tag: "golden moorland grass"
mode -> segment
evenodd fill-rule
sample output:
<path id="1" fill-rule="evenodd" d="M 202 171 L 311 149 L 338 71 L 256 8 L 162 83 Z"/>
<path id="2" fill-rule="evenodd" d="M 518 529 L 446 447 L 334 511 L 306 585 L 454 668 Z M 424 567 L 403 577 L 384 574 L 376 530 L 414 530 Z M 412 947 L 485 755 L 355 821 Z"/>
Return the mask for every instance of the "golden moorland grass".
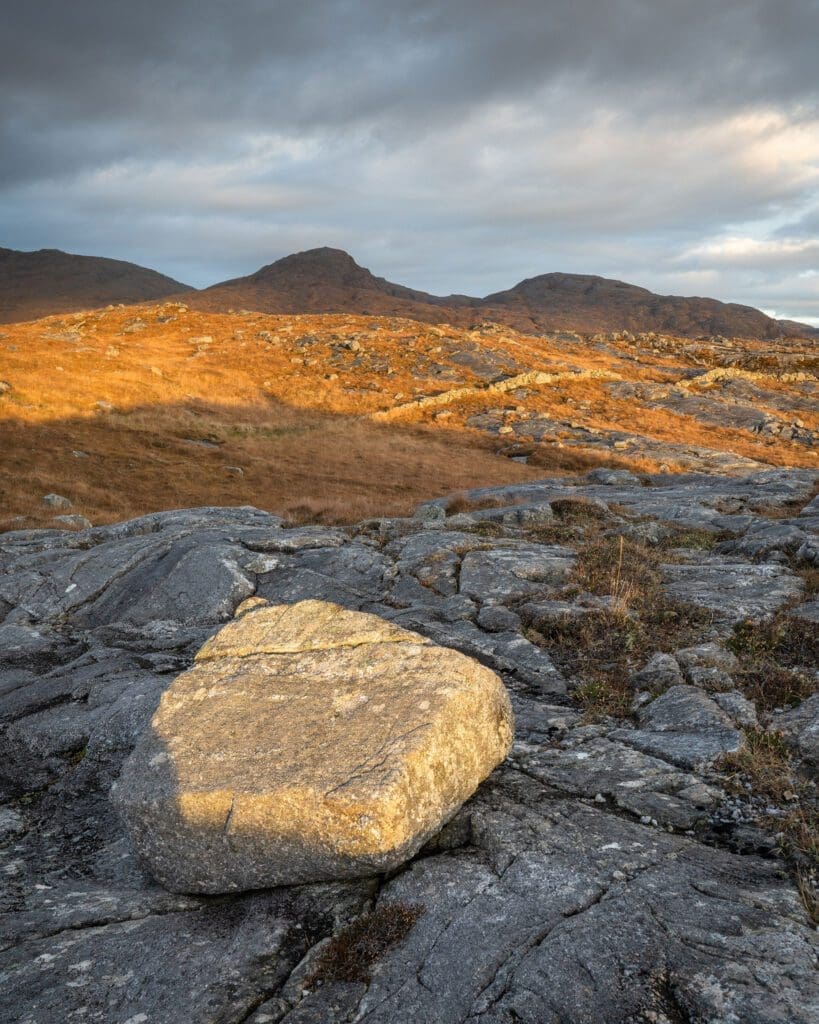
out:
<path id="1" fill-rule="evenodd" d="M 691 361 L 685 347 L 662 353 L 662 367 L 646 368 L 625 342 L 602 353 L 582 340 L 530 338 L 508 329 L 470 330 L 388 317 L 194 312 L 175 302 L 64 315 L 0 327 L 0 401 L 0 529 L 49 525 L 55 513 L 42 505 L 42 496 L 53 491 L 71 499 L 75 511 L 99 523 L 164 508 L 204 504 L 252 504 L 294 518 L 348 523 L 370 516 L 407 513 L 419 502 L 437 495 L 607 465 L 650 471 L 659 467 L 646 458 L 587 447 L 532 444 L 528 466 L 511 460 L 508 438 L 493 438 L 466 423 L 474 413 L 497 407 L 530 410 L 604 429 L 628 428 L 661 439 L 725 449 L 775 465 L 811 465 L 816 456 L 791 442 L 714 428 L 688 417 L 645 408 L 612 396 L 598 379 L 563 380 L 519 398 L 485 392 L 486 376 L 471 368 L 464 351 L 495 361 L 505 372 L 603 370 L 631 379 L 671 380 Z M 372 414 L 465 385 L 475 390 L 437 419 L 434 410 L 410 413 L 387 426 L 368 419 Z"/>

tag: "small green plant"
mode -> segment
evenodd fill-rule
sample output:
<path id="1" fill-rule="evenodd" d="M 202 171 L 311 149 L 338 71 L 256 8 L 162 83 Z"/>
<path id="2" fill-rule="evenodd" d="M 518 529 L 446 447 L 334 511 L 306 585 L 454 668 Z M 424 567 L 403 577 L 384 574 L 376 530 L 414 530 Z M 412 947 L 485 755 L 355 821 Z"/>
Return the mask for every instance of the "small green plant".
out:
<path id="1" fill-rule="evenodd" d="M 306 983 L 309 988 L 319 982 L 339 981 L 344 982 L 369 982 L 371 968 L 385 953 L 405 939 L 424 911 L 422 906 L 396 902 L 382 904 L 371 912 L 361 916 L 332 938 L 317 960 L 316 964 Z"/>

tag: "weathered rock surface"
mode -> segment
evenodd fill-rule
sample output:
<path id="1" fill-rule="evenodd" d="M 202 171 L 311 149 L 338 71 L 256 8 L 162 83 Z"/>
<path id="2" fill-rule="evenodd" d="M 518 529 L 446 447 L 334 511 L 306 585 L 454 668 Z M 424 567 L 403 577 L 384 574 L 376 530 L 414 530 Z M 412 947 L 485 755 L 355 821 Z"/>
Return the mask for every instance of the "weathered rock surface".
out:
<path id="1" fill-rule="evenodd" d="M 370 875 L 397 868 L 435 834 L 510 750 L 513 717 L 504 685 L 493 672 L 458 653 L 372 615 L 348 611 L 327 602 L 306 601 L 290 606 L 252 607 L 204 644 L 192 668 L 177 678 L 163 695 L 149 728 L 128 760 L 111 795 L 128 826 L 136 849 L 157 879 L 173 891 L 214 893 Z"/>
<path id="2" fill-rule="evenodd" d="M 204 509 L 165 513 L 77 533 L 37 531 L 0 534 L 0 1019 L 23 1024 L 195 1022 L 455 1024 L 678 1024 L 814 1024 L 819 1018 L 816 972 L 817 934 L 774 836 L 761 830 L 753 800 L 732 793 L 717 752 L 746 742 L 747 723 L 783 731 L 807 787 L 815 773 L 818 708 L 815 696 L 773 716 L 738 692 L 743 668 L 732 649 L 733 621 L 761 621 L 778 609 L 808 630 L 815 599 L 803 599 L 803 572 L 788 524 L 815 540 L 819 525 L 812 473 L 775 470 L 740 478 L 661 475 L 643 478 L 606 471 L 471 494 L 498 507 L 447 517 L 443 498 L 411 519 L 370 521 L 352 529 L 283 528 L 279 519 L 254 509 Z M 272 601 L 331 600 L 470 655 L 500 674 L 511 695 L 516 731 L 512 754 L 415 857 L 389 875 L 215 897 L 171 894 L 144 873 L 108 793 L 135 747 L 142 743 L 161 698 L 249 594 Z M 699 635 L 651 648 L 628 671 L 638 701 L 632 718 L 588 720 L 552 659 L 557 654 L 526 631 L 525 605 L 585 616 L 605 601 L 572 591 L 573 542 L 563 567 L 536 557 L 563 558 L 527 530 L 553 521 L 549 502 L 569 497 L 601 499 L 621 517 L 604 528 L 642 528 L 664 566 L 668 586 L 683 582 L 692 605 L 710 610 Z M 309 979 L 329 938 L 369 910 L 386 911 L 398 901 L 423 911 L 401 945 L 383 949 L 367 980 Z M 731 551 L 661 546 L 673 527 L 754 540 Z M 529 550 L 533 571 L 515 560 Z"/>

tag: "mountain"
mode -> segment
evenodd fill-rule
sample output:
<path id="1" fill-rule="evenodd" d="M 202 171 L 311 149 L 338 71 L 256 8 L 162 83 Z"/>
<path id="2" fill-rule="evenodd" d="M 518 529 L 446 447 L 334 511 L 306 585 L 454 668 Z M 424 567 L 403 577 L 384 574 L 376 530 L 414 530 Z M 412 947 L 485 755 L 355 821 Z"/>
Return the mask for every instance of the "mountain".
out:
<path id="1" fill-rule="evenodd" d="M 72 254 L 50 249 L 24 252 L 0 247 L 0 322 L 21 322 L 51 314 L 98 308 L 110 304 L 154 301 L 189 290 L 188 286 L 157 272 L 125 261 Z"/>
<path id="2" fill-rule="evenodd" d="M 285 257 L 248 276 L 214 285 L 185 299 L 196 309 L 217 312 L 240 308 L 269 313 L 347 313 L 403 316 L 427 322 L 445 322 L 465 327 L 484 320 L 492 320 L 531 334 L 568 329 L 584 333 L 620 331 L 666 333 L 684 336 L 719 335 L 773 340 L 787 334 L 811 335 L 811 328 L 772 319 L 755 308 L 698 297 L 659 296 L 646 289 L 618 281 L 590 275 L 551 273 L 527 279 L 510 289 L 481 298 L 458 295 L 440 297 L 392 283 L 359 266 L 349 254 L 338 249 L 319 248 Z"/>
<path id="3" fill-rule="evenodd" d="M 185 300 L 195 308 L 214 312 L 232 308 L 243 308 L 272 313 L 311 313 L 344 312 L 379 315 L 400 315 L 431 322 L 446 320 L 450 308 L 468 307 L 476 301 L 464 296 L 439 297 L 411 289 L 376 276 L 356 263 L 344 250 L 322 247 L 290 255 L 260 269 L 251 275 L 226 281 L 207 288 Z"/>
<path id="4" fill-rule="evenodd" d="M 785 335 L 798 336 L 819 339 L 819 327 L 815 327 L 796 321 L 780 319 L 776 321 L 782 329 Z"/>
<path id="5" fill-rule="evenodd" d="M 790 321 L 776 321 L 755 308 L 701 297 L 666 296 L 620 281 L 589 275 L 550 273 L 527 279 L 511 288 L 482 298 L 462 295 L 436 296 L 377 277 L 342 250 L 325 247 L 289 255 L 247 276 L 225 281 L 198 291 L 151 270 L 126 262 L 45 250 L 29 253 L 0 248 L 0 322 L 23 321 L 50 314 L 89 309 L 115 303 L 136 303 L 178 296 L 194 309 L 210 312 L 244 309 L 267 313 L 342 313 L 401 316 L 425 322 L 467 327 L 490 320 L 532 335 L 551 331 L 661 333 L 690 337 L 717 335 L 772 340 L 785 336 L 819 337 L 817 329 Z"/>
<path id="6" fill-rule="evenodd" d="M 500 321 L 525 331 L 574 330 L 586 333 L 625 330 L 633 332 L 651 331 L 685 336 L 718 335 L 763 339 L 780 338 L 784 333 L 778 322 L 753 307 L 721 302 L 711 298 L 658 295 L 644 288 L 598 276 L 552 273 L 525 280 L 511 289 L 488 296 L 480 304 L 487 318 Z"/>

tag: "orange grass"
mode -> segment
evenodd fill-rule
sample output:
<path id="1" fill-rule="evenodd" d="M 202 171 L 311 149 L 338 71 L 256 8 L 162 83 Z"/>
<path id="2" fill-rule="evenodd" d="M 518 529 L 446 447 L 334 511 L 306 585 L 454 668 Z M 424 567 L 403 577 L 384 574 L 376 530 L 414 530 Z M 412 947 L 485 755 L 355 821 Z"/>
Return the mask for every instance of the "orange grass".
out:
<path id="1" fill-rule="evenodd" d="M 0 397 L 0 529 L 50 524 L 54 514 L 40 503 L 47 492 L 61 493 L 94 522 L 106 522 L 157 509 L 199 504 L 252 504 L 295 518 L 347 522 L 381 514 L 405 514 L 423 499 L 476 487 L 536 478 L 548 471 L 581 471 L 602 463 L 651 471 L 657 467 L 644 459 L 554 443 L 533 445 L 528 467 L 496 454 L 509 445 L 509 436 L 494 439 L 466 425 L 470 415 L 488 408 L 507 408 L 512 421 L 524 410 L 607 429 L 628 429 L 655 438 L 728 450 L 777 465 L 814 465 L 816 456 L 786 440 L 759 438 L 612 397 L 601 380 L 577 380 L 535 389 L 525 398 L 481 392 L 446 407 L 452 416 L 435 422 L 434 410 L 407 414 L 400 423 L 377 425 L 367 415 L 458 386 L 482 387 L 487 381 L 450 357 L 465 348 L 490 350 L 513 373 L 526 370 L 607 369 L 637 380 L 650 372 L 630 361 L 634 346 L 602 353 L 586 342 L 527 337 L 507 328 L 489 333 L 384 316 L 224 314 L 194 312 L 174 302 L 149 306 L 119 307 L 0 326 L 0 379 L 11 386 Z M 679 351 L 665 352 L 660 379 L 691 362 L 682 342 Z"/>

